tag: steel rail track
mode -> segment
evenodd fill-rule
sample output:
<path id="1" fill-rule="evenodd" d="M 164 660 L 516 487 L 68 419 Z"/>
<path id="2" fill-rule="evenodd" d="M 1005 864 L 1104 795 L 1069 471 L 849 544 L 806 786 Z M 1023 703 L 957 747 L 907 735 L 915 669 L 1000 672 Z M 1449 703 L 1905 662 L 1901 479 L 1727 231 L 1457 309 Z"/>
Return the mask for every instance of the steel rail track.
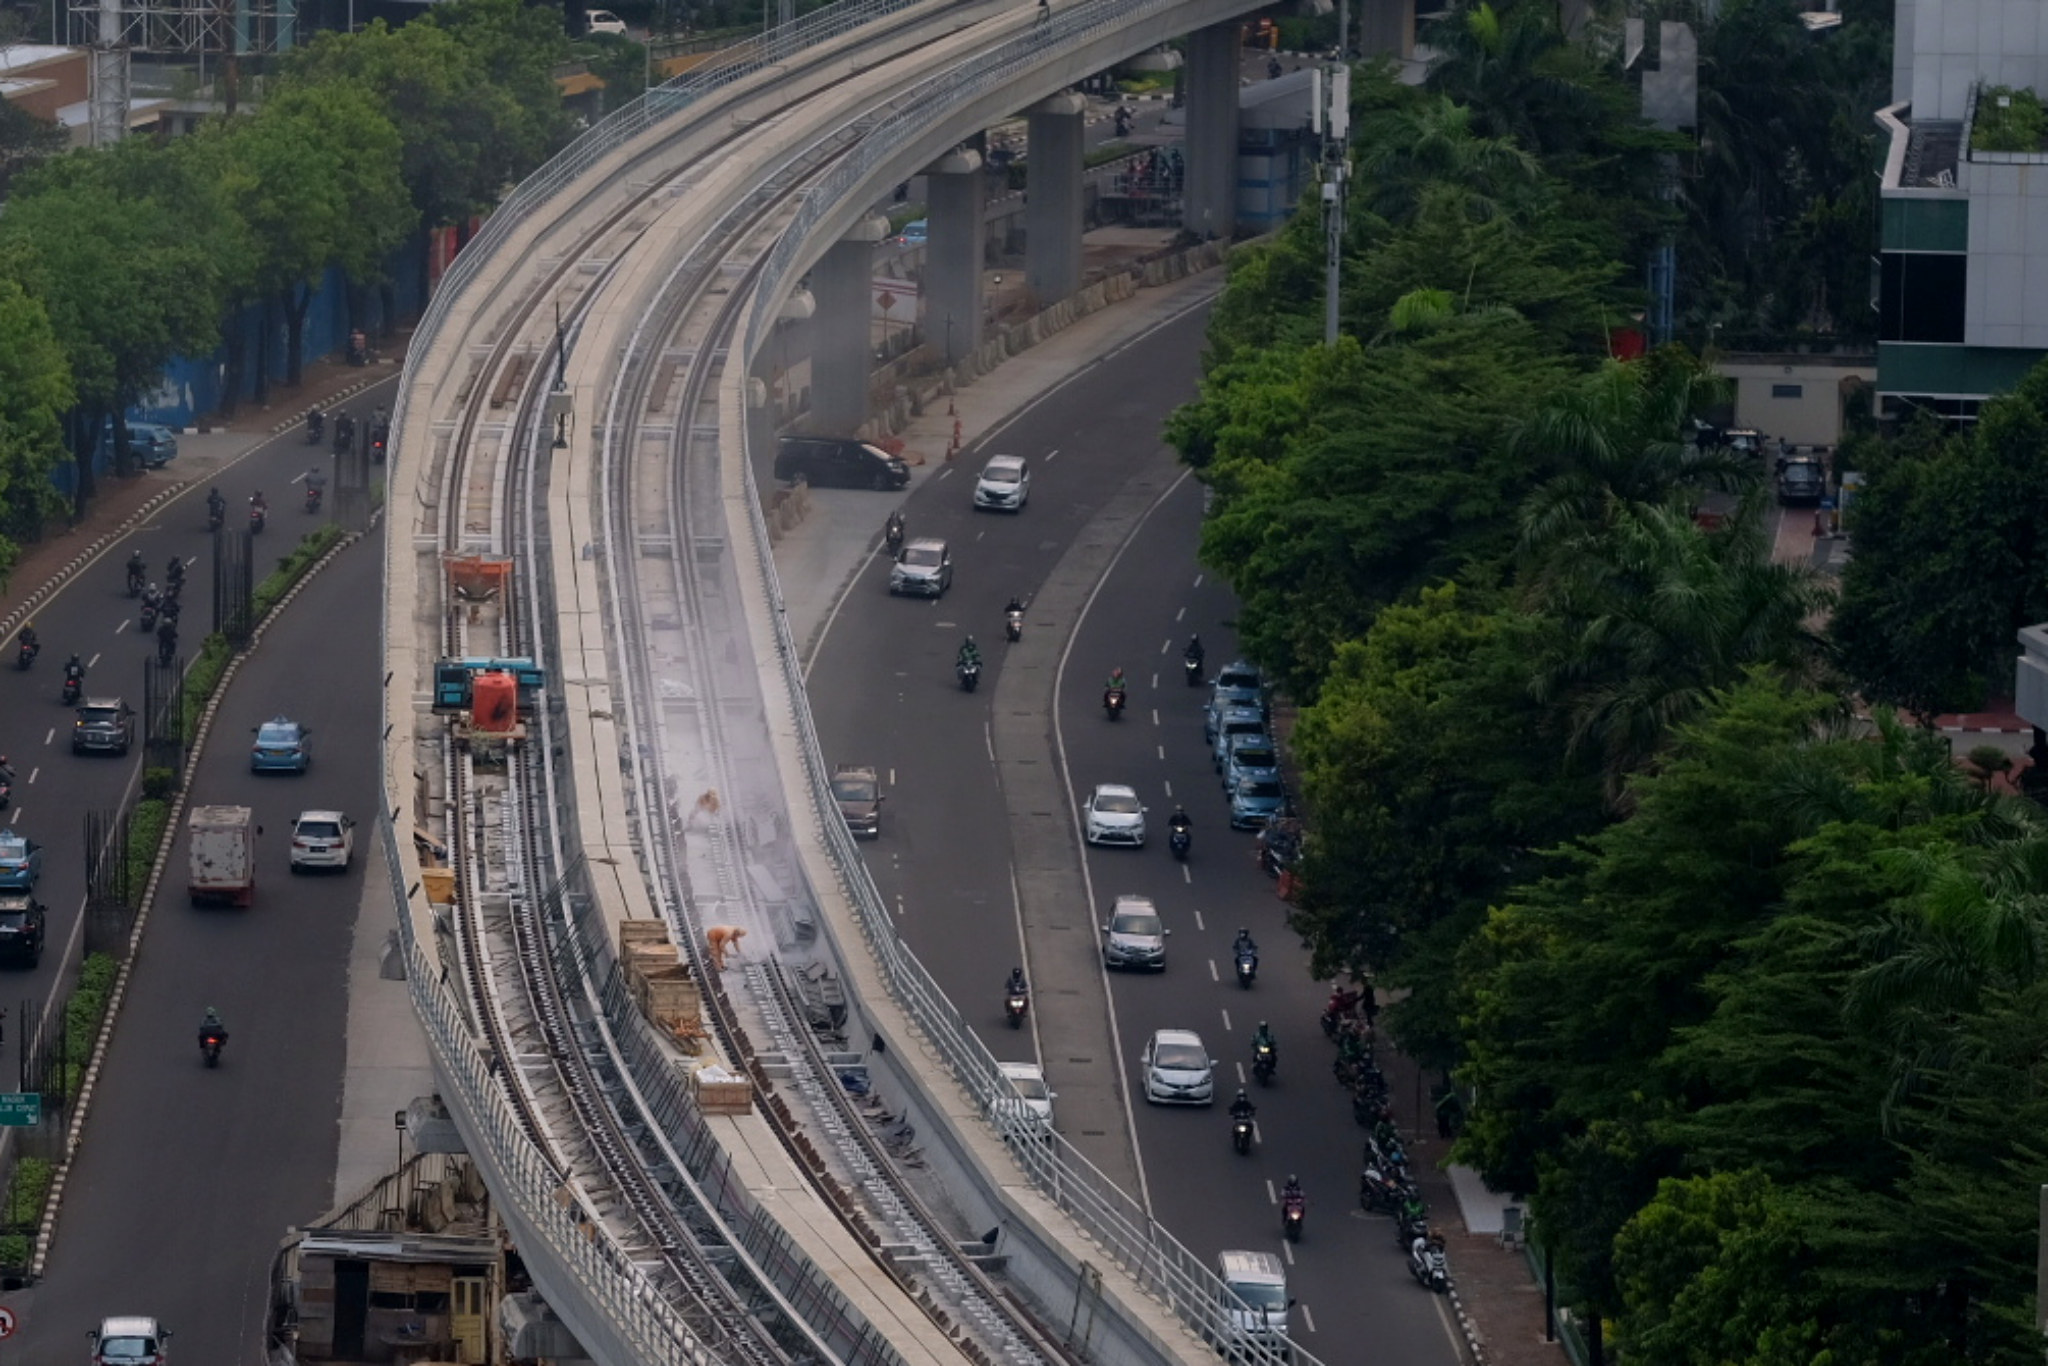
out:
<path id="1" fill-rule="evenodd" d="M 704 583 L 699 533 L 691 527 L 691 508 L 713 511 L 716 542 L 724 542 L 716 449 L 692 451 L 705 431 L 717 431 L 715 395 L 751 282 L 765 260 L 765 249 L 726 263 L 729 287 L 714 299 L 700 286 L 682 307 L 649 308 L 617 373 L 607 422 L 604 507 L 609 529 L 604 556 L 620 674 L 635 684 L 622 689 L 635 736 L 659 736 L 647 636 L 639 605 L 647 601 L 638 571 L 643 540 L 667 543 L 677 612 L 694 647 L 687 652 L 701 719 L 699 738 L 711 760 L 716 789 L 733 792 L 731 757 L 717 719 L 724 710 L 710 660 L 713 646 L 701 609 L 721 590 Z M 784 986 L 778 965 L 750 997 L 775 1034 L 804 1042 L 783 1049 L 821 1126 L 853 1147 L 847 1161 L 871 1208 L 890 1224 L 890 1242 L 914 1246 L 945 1303 L 998 1361 L 1022 1363 L 1068 1359 L 975 1265 L 911 1189 L 877 1139 L 857 1117 Z M 759 1085 L 768 1084 L 719 977 L 704 959 L 703 928 L 668 817 L 668 782 L 658 745 L 644 738 L 629 749 L 640 796 L 639 835 L 660 895 L 682 918 L 680 939 L 701 982 L 713 1030 L 728 1055 L 743 1060 Z M 769 1105 L 763 1112 L 777 1138 L 847 1226 L 943 1330 L 955 1331 L 938 1303 L 906 1277 L 900 1265 L 879 1255 L 875 1232 L 854 1216 L 843 1190 L 822 1170 L 786 1112 Z M 654 462 L 660 490 L 641 488 L 642 425 L 656 368 L 677 348 L 690 356 L 665 458 Z M 735 873 L 743 851 L 732 846 L 730 828 L 718 825 L 724 855 L 716 860 L 722 898 L 760 910 L 752 881 Z M 634 517 L 658 491 L 664 532 L 655 537 Z M 696 311 L 712 314 L 679 349 L 675 341 Z M 611 486 L 624 465 L 624 496 Z M 735 243 L 747 236 L 743 226 L 726 234 Z M 788 208 L 797 186 L 781 195 Z M 873 118 L 853 126 L 863 133 Z M 709 406 L 711 422 L 697 420 Z"/>

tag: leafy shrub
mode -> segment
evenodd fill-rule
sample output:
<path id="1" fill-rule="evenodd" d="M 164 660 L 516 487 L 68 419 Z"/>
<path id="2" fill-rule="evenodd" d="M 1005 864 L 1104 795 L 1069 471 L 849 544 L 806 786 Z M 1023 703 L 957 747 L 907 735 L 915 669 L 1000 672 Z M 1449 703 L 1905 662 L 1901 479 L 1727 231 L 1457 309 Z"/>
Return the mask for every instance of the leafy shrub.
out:
<path id="1" fill-rule="evenodd" d="M 142 895 L 170 815 L 170 799 L 166 796 L 139 801 L 131 815 L 126 856 L 130 891 L 138 898 Z"/>
<path id="2" fill-rule="evenodd" d="M 94 954 L 87 958 L 81 969 L 78 982 L 66 1004 L 64 1014 L 65 1064 L 52 1092 L 45 1090 L 46 1101 L 75 1098 L 100 1027 L 106 1013 L 118 967 L 114 960 L 106 954 Z"/>
<path id="3" fill-rule="evenodd" d="M 2039 152 L 2048 138 L 2048 112 L 2034 92 L 2023 88 L 1992 86 L 1982 90 L 1977 106 L 1972 141 L 1972 151 L 2021 153 Z"/>
<path id="4" fill-rule="evenodd" d="M 173 770 L 163 767 L 150 767 L 144 771 L 142 786 L 143 797 L 148 800 L 162 800 L 168 798 L 175 789 L 175 776 Z"/>

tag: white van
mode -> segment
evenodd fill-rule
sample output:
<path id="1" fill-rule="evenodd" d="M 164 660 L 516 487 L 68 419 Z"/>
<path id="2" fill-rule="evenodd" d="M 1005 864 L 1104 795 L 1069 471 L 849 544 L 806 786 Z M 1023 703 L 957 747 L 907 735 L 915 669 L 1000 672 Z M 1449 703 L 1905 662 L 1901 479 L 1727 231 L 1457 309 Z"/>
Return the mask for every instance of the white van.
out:
<path id="1" fill-rule="evenodd" d="M 1283 1340 L 1288 1330 L 1288 1311 L 1293 1301 L 1288 1298 L 1284 1266 L 1279 1255 L 1264 1251 L 1226 1250 L 1217 1255 L 1217 1274 L 1223 1282 L 1221 1322 L 1225 1336 L 1217 1345 L 1228 1360 L 1287 1361 L 1289 1354 Z"/>

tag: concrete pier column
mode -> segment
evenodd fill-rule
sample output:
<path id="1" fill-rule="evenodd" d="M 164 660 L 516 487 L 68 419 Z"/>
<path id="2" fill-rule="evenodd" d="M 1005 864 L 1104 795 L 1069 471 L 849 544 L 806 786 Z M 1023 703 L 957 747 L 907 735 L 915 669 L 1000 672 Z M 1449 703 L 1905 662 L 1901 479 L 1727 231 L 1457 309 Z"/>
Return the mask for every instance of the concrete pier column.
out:
<path id="1" fill-rule="evenodd" d="M 950 367 L 974 351 L 982 336 L 982 282 L 985 192 L 982 155 L 973 149 L 959 148 L 936 161 L 926 172 L 928 195 L 928 240 L 926 249 L 924 337 Z"/>
<path id="2" fill-rule="evenodd" d="M 1357 13 L 1357 28 L 1354 43 L 1363 57 L 1388 56 L 1400 61 L 1413 57 L 1415 37 L 1415 7 L 1411 0 L 1361 0 Z M 1583 10 L 1583 0 L 1578 0 L 1579 6 Z M 1567 12 L 1573 4 L 1568 0 Z"/>
<path id="3" fill-rule="evenodd" d="M 1235 230 L 1238 195 L 1239 25 L 1235 20 L 1195 31 L 1188 37 L 1185 87 L 1186 106 L 1186 151 L 1183 202 L 1183 228 L 1199 237 L 1229 240 Z"/>
<path id="4" fill-rule="evenodd" d="M 876 216 L 859 221 L 821 257 L 810 273 L 811 291 L 816 306 L 812 322 L 811 410 L 813 427 L 822 432 L 849 436 L 867 420 L 867 396 L 872 353 L 872 277 L 874 248 L 889 236 L 889 220 Z"/>
<path id="5" fill-rule="evenodd" d="M 1027 111 L 1026 286 L 1039 304 L 1047 304 L 1077 292 L 1081 278 L 1083 214 L 1083 117 L 1087 101 L 1071 90 L 1050 97 Z"/>

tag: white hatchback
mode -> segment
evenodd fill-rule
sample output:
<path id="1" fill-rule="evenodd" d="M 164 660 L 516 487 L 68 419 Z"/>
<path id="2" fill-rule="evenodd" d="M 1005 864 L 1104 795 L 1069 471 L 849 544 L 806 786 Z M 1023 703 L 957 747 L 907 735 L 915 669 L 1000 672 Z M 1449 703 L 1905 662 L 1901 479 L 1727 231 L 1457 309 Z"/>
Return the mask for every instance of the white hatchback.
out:
<path id="1" fill-rule="evenodd" d="M 1084 837 L 1088 843 L 1099 845 L 1118 844 L 1142 848 L 1146 839 L 1145 808 L 1132 787 L 1126 785 L 1105 783 L 1097 786 L 1084 804 Z"/>
<path id="2" fill-rule="evenodd" d="M 346 870 L 352 855 L 354 822 L 340 811 L 303 811 L 293 823 L 290 848 L 290 867 L 293 872 L 316 868 Z"/>
<path id="3" fill-rule="evenodd" d="M 1189 1030 L 1161 1029 L 1148 1040 L 1142 1058 L 1145 1097 L 1150 1102 L 1207 1105 L 1214 1101 L 1214 1063 L 1199 1035 Z"/>
<path id="4" fill-rule="evenodd" d="M 587 12 L 587 33 L 602 34 L 625 36 L 629 33 L 626 23 L 614 13 L 607 10 L 593 9 Z"/>
<path id="5" fill-rule="evenodd" d="M 1023 1062 L 1001 1062 L 999 1068 L 1015 1096 L 997 1101 L 997 1110 L 1022 1118 L 1027 1116 L 1049 1130 L 1053 1125 L 1053 1103 L 1057 1093 L 1050 1090 L 1041 1068 L 1035 1064 Z"/>
<path id="6" fill-rule="evenodd" d="M 1010 455 L 996 455 L 988 461 L 978 477 L 973 496 L 973 506 L 977 509 L 1020 511 L 1028 501 L 1030 481 L 1027 462 L 1021 457 Z"/>

